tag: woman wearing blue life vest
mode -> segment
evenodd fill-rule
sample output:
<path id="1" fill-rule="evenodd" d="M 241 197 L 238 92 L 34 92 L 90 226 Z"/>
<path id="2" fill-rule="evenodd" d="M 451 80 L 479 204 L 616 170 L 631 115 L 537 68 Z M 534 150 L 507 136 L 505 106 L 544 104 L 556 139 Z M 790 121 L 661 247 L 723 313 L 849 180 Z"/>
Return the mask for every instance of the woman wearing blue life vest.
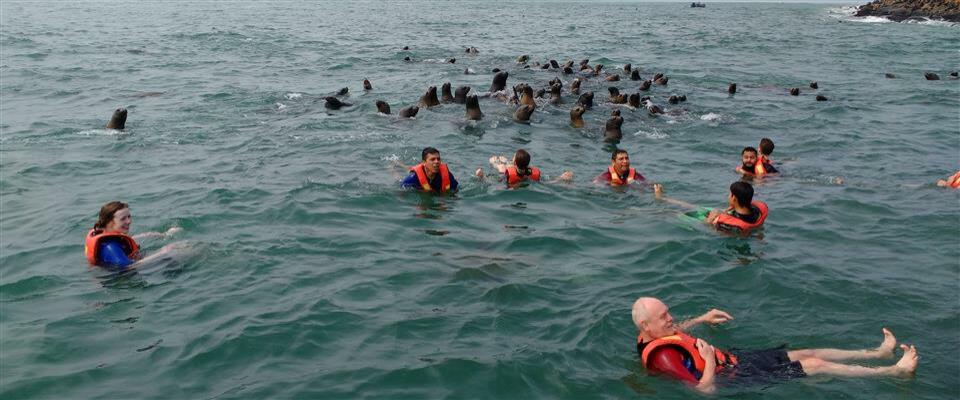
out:
<path id="1" fill-rule="evenodd" d="M 530 181 L 537 182 L 541 182 L 541 172 L 539 168 L 530 166 L 531 155 L 525 149 L 518 149 L 515 153 L 512 162 L 508 164 L 505 156 L 492 156 L 489 160 L 492 167 L 502 174 L 502 180 L 506 182 L 508 186 L 513 187 L 521 183 Z M 564 171 L 555 181 L 570 182 L 573 178 L 573 173 L 570 171 Z M 486 176 L 481 168 L 474 173 L 481 181 Z"/>
<path id="2" fill-rule="evenodd" d="M 141 259 L 137 239 L 143 239 L 153 237 L 164 237 L 174 234 L 182 229 L 177 227 L 170 228 L 166 233 L 152 232 L 146 232 L 133 236 L 129 236 L 129 230 L 132 223 L 132 214 L 127 204 L 119 201 L 112 201 L 102 207 L 99 214 L 98 220 L 86 236 L 84 254 L 89 264 L 107 267 L 116 267 L 125 268 Z"/>
<path id="3" fill-rule="evenodd" d="M 422 163 L 410 168 L 410 172 L 406 178 L 400 183 L 403 188 L 417 189 L 424 192 L 439 193 L 453 193 L 457 191 L 458 187 L 458 182 L 450 172 L 446 164 L 441 161 L 439 149 L 428 147 L 422 150 Z"/>

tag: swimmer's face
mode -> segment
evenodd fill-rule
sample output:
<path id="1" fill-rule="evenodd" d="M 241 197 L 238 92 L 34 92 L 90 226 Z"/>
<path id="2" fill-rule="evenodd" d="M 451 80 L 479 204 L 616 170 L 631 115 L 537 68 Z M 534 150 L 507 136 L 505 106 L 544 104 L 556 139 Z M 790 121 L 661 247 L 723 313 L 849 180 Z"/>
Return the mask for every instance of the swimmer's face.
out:
<path id="1" fill-rule="evenodd" d="M 669 311 L 668 307 L 660 301 L 656 301 L 646 305 L 646 309 L 648 314 L 648 319 L 644 323 L 644 327 L 648 335 L 655 338 L 658 338 L 675 334 L 677 330 L 674 324 L 673 318 Z"/>
<path id="2" fill-rule="evenodd" d="M 756 164 L 757 160 L 757 153 L 748 151 L 742 154 L 742 162 L 744 167 L 752 167 Z"/>
<path id="3" fill-rule="evenodd" d="M 440 154 L 432 153 L 427 155 L 426 159 L 424 161 L 425 169 L 429 174 L 433 174 L 438 173 L 441 162 Z"/>
<path id="4" fill-rule="evenodd" d="M 618 173 L 623 174 L 627 172 L 630 166 L 630 162 L 629 155 L 625 153 L 619 153 L 616 157 L 612 162 L 614 167 Z"/>
<path id="5" fill-rule="evenodd" d="M 105 229 L 109 231 L 120 231 L 125 233 L 129 232 L 130 226 L 132 222 L 132 216 L 131 212 L 129 208 L 125 208 L 115 212 L 113 218 L 107 225 Z"/>

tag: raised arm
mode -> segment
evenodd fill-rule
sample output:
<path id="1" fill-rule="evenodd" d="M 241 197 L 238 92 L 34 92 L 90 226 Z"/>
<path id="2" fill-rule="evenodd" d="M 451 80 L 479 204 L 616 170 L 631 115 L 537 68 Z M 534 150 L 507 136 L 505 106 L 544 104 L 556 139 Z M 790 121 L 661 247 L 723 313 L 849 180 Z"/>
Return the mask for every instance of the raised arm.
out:
<path id="1" fill-rule="evenodd" d="M 697 317 L 685 321 L 678 325 L 678 328 L 683 331 L 686 331 L 695 326 L 704 323 L 708 323 L 712 325 L 720 324 L 734 319 L 731 315 L 724 311 L 717 309 L 711 309 L 711 310 Z"/>
<path id="2" fill-rule="evenodd" d="M 141 240 L 151 238 L 165 238 L 180 232 L 183 229 L 179 227 L 172 227 L 165 232 L 145 232 L 133 235 L 133 240 Z"/>
<path id="3" fill-rule="evenodd" d="M 658 184 L 653 184 L 655 199 L 676 205 L 685 208 L 695 209 L 697 206 L 691 204 L 683 201 L 667 197 L 663 195 L 663 188 L 661 184 L 657 183 Z"/>

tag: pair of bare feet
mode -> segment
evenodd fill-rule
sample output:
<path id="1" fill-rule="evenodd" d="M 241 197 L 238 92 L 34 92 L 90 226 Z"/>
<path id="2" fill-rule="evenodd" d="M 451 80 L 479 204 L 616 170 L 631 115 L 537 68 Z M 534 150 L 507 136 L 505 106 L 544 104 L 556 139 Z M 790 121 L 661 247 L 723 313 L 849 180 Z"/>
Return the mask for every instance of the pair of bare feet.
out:
<path id="1" fill-rule="evenodd" d="M 910 345 L 900 344 L 899 346 L 904 352 L 900 360 L 894 366 L 898 375 L 909 375 L 915 372 L 918 365 L 919 356 L 914 345 Z M 889 329 L 882 328 L 884 338 L 881 344 L 875 351 L 877 354 L 878 358 L 892 358 L 894 355 L 894 350 L 897 345 L 897 341 L 895 337 Z"/>

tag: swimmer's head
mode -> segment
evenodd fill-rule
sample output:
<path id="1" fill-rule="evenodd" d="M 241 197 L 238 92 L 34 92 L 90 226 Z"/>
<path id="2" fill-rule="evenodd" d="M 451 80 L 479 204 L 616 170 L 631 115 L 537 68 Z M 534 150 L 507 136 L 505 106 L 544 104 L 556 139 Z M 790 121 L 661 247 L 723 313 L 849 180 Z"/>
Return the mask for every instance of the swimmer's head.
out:
<path id="1" fill-rule="evenodd" d="M 634 302 L 632 309 L 632 318 L 635 325 L 640 333 L 650 339 L 654 339 L 674 334 L 676 333 L 676 329 L 672 315 L 669 312 L 669 308 L 661 301 L 652 297 L 641 297 Z"/>
<path id="2" fill-rule="evenodd" d="M 529 167 L 530 162 L 531 158 L 530 154 L 524 149 L 518 149 L 515 154 L 513 160 L 515 165 L 519 171 L 526 171 Z"/>
<path id="3" fill-rule="evenodd" d="M 425 161 L 427 160 L 429 154 L 436 154 L 438 157 L 440 153 L 436 148 L 431 147 L 427 147 L 422 150 L 422 160 Z"/>
<path id="4" fill-rule="evenodd" d="M 768 156 L 771 155 L 775 147 L 773 141 L 768 138 L 762 138 L 759 144 L 760 155 Z"/>
<path id="5" fill-rule="evenodd" d="M 751 147 L 746 147 L 742 150 L 741 155 L 742 159 L 743 167 L 748 168 L 753 168 L 757 161 L 758 156 L 756 148 Z"/>
<path id="6" fill-rule="evenodd" d="M 129 209 L 128 204 L 118 201 L 111 201 L 103 206 L 99 213 L 98 220 L 94 226 L 94 230 L 117 230 L 125 232 L 129 231 L 130 224 L 132 219 Z"/>
<path id="7" fill-rule="evenodd" d="M 422 152 L 422 158 L 425 169 L 428 173 L 433 174 L 437 173 L 439 170 L 441 162 L 440 153 L 436 148 L 430 147 L 426 147 Z"/>
<path id="8" fill-rule="evenodd" d="M 741 181 L 737 181 L 730 185 L 730 194 L 731 205 L 734 206 L 748 207 L 752 202 L 754 191 L 753 187 L 748 183 Z M 733 203 L 735 200 L 736 204 Z"/>

